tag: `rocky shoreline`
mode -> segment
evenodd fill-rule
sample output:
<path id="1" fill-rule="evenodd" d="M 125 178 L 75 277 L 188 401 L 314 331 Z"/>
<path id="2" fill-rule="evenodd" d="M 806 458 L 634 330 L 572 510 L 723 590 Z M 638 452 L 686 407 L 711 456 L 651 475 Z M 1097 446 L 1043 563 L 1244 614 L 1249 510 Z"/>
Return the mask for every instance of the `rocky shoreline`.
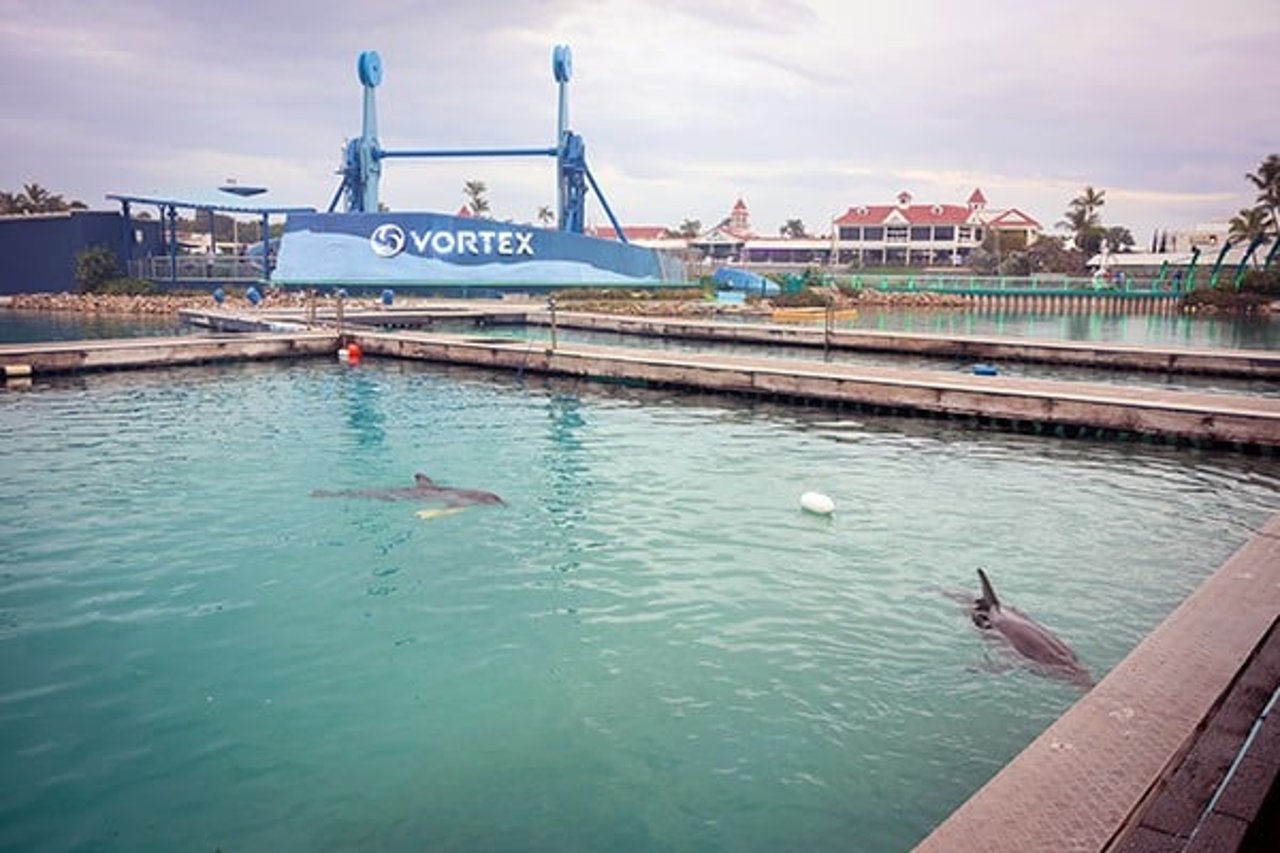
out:
<path id="1" fill-rule="evenodd" d="M 214 304 L 211 295 L 124 295 L 61 293 L 33 293 L 0 297 L 0 309 L 46 312 L 115 315 L 176 315 L 181 309 L 212 308 Z M 563 310 L 650 316 L 760 315 L 768 313 L 773 307 L 768 300 L 739 305 L 728 305 L 701 298 L 665 299 L 626 294 L 611 298 L 578 298 L 562 294 L 557 297 L 557 304 Z M 888 293 L 864 291 L 856 296 L 837 294 L 834 307 L 840 309 L 874 305 L 878 307 L 920 309 L 954 309 L 966 307 L 965 300 L 955 295 L 927 293 Z M 268 291 L 257 308 L 305 308 L 306 293 L 295 291 Z M 255 307 L 241 295 L 229 293 L 222 307 L 231 310 L 248 310 Z M 380 303 L 375 299 L 349 299 L 347 305 L 354 308 L 372 307 Z M 534 297 L 513 298 L 534 305 L 545 304 L 545 299 Z M 413 304 L 420 300 L 400 298 L 396 304 Z M 321 304 L 332 301 L 332 297 L 320 296 Z"/>
<path id="2" fill-rule="evenodd" d="M 176 315 L 180 309 L 213 307 L 214 303 L 211 295 L 130 295 L 63 293 L 34 293 L 0 297 L 0 308 L 16 310 L 69 313 L 127 315 Z M 302 307 L 305 302 L 304 294 L 270 293 L 261 304 L 273 307 Z M 228 295 L 224 306 L 230 308 L 251 308 L 251 303 L 241 296 Z"/>

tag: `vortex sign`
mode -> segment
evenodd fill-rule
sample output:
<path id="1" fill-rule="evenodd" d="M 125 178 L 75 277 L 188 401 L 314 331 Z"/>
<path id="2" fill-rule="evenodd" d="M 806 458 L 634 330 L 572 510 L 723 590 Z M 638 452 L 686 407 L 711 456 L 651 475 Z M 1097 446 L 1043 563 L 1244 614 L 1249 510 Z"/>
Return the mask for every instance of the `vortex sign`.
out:
<path id="1" fill-rule="evenodd" d="M 407 242 L 406 234 L 400 226 L 394 223 L 386 223 L 377 227 L 369 237 L 370 247 L 375 254 L 382 257 L 394 257 L 403 251 Z"/>
<path id="2" fill-rule="evenodd" d="M 504 258 L 503 257 L 535 256 L 534 231 L 492 228 L 445 230 L 407 230 L 397 223 L 385 223 L 376 227 L 369 236 L 369 243 L 373 252 L 380 257 L 391 258 L 406 253 L 424 257 L 455 258 L 463 256 Z"/>

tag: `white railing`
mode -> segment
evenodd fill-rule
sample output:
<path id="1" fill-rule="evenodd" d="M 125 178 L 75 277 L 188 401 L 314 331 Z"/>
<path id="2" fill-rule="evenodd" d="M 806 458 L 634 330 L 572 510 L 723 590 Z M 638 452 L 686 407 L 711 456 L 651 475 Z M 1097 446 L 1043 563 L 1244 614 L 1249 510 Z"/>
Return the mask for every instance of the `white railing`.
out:
<path id="1" fill-rule="evenodd" d="M 179 255 L 174 258 L 159 256 L 131 260 L 128 273 L 133 277 L 157 281 L 178 279 L 234 280 L 257 281 L 263 279 L 261 259 L 256 257 L 230 256 Z"/>

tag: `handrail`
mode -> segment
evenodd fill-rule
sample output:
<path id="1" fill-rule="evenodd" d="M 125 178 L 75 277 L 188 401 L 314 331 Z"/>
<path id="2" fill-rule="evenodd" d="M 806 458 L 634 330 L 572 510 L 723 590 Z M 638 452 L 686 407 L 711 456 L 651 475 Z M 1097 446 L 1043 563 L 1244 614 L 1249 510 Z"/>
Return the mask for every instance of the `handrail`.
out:
<path id="1" fill-rule="evenodd" d="M 1172 297 L 1183 293 L 1179 282 L 1162 279 L 1158 276 L 1143 280 L 1133 276 L 1127 276 L 1118 281 L 1061 275 L 1025 276 L 995 276 L 931 274 L 892 274 L 884 273 L 832 275 L 834 283 L 856 289 L 871 289 L 887 292 L 928 292 L 962 294 L 1012 294 L 1146 296 Z"/>
<path id="2" fill-rule="evenodd" d="M 129 274 L 137 278 L 162 282 L 174 279 L 221 280 L 240 280 L 248 282 L 261 281 L 264 277 L 260 258 L 248 256 L 194 255 L 179 255 L 174 258 L 166 256 L 156 256 L 131 260 L 129 264 Z"/>

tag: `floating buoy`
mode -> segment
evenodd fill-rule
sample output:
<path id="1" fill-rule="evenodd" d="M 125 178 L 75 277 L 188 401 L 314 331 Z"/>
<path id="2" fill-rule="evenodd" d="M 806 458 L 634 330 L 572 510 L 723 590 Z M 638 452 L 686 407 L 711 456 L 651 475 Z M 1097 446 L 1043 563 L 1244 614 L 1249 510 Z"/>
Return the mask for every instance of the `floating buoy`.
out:
<path id="1" fill-rule="evenodd" d="M 981 363 L 973 365 L 972 370 L 973 375 L 984 376 L 994 376 L 998 375 L 998 369 L 994 364 Z"/>
<path id="2" fill-rule="evenodd" d="M 357 364 L 360 360 L 362 355 L 362 351 L 358 344 L 353 342 L 346 347 L 347 359 L 351 364 Z"/>
<path id="3" fill-rule="evenodd" d="M 337 357 L 340 362 L 347 362 L 349 359 L 349 352 L 348 348 L 344 347 L 340 347 L 337 352 Z"/>
<path id="4" fill-rule="evenodd" d="M 389 307 L 392 306 L 394 299 L 394 291 L 388 288 L 383 290 L 381 294 L 381 303 L 385 306 Z"/>
<path id="5" fill-rule="evenodd" d="M 212 296 L 217 305 L 222 305 L 225 300 L 225 292 L 221 286 L 219 286 L 213 291 Z"/>
<path id="6" fill-rule="evenodd" d="M 255 286 L 250 286 L 246 292 L 246 299 L 254 306 L 259 305 L 262 300 L 261 294 Z"/>
<path id="7" fill-rule="evenodd" d="M 801 495 L 800 500 L 800 505 L 804 510 L 817 515 L 828 515 L 832 514 L 835 508 L 834 501 L 828 496 L 822 493 L 810 491 Z"/>

